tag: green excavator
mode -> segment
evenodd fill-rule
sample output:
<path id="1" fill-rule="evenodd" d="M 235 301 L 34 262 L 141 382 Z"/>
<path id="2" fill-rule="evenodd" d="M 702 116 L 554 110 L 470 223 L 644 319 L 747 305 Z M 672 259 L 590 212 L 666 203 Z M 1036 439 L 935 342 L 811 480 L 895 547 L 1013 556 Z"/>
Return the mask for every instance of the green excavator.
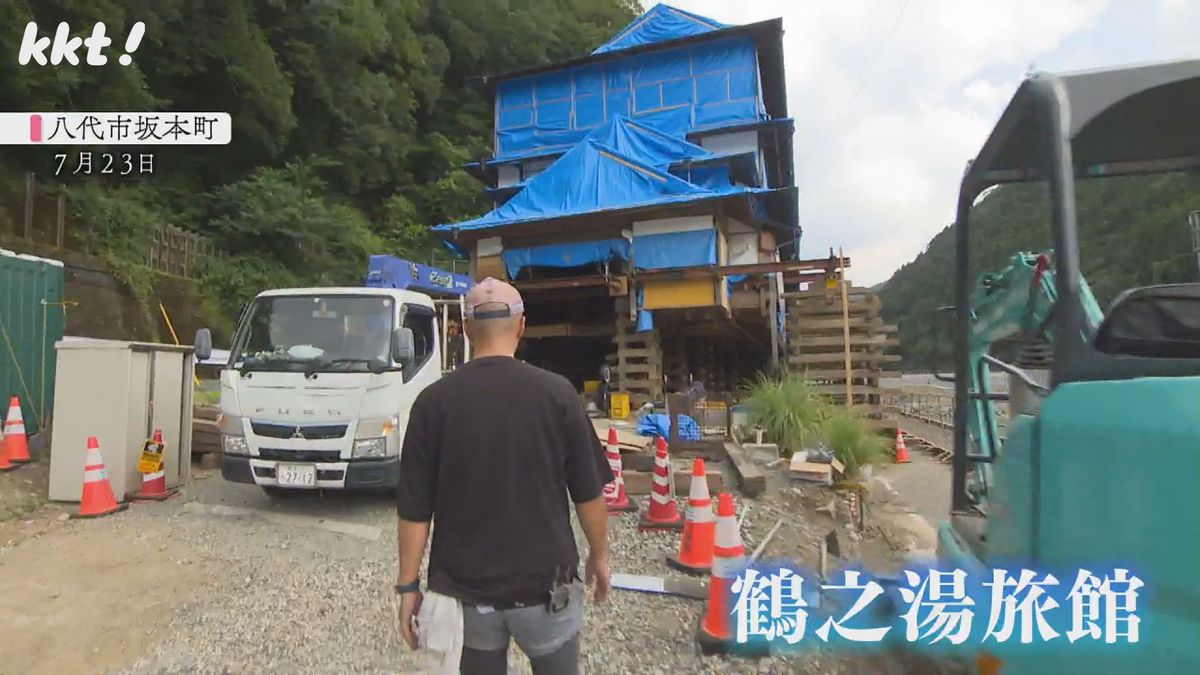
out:
<path id="1" fill-rule="evenodd" d="M 1200 169 L 1200 59 L 1061 75 L 1035 74 L 1020 86 L 961 182 L 956 227 L 954 375 L 955 415 L 951 516 L 938 530 L 939 566 L 983 573 L 997 567 L 1047 570 L 1128 568 L 1145 583 L 1138 600 L 1139 634 L 1137 644 L 1071 644 L 1061 636 L 1038 650 L 1022 644 L 981 644 L 971 666 L 979 675 L 1163 673 L 1200 673 L 1200 283 L 1138 288 L 1121 294 L 1104 315 L 1080 273 L 1075 194 L 1076 180 Z M 1042 254 L 1018 253 L 1005 270 L 971 279 L 971 206 L 992 186 L 1015 182 L 1040 182 L 1047 187 L 1053 250 Z M 1009 415 L 1001 437 L 997 403 L 1008 400 Z M 1008 377 L 1007 391 L 993 391 L 994 376 Z M 1015 356 L 1000 353 L 1003 342 Z"/>

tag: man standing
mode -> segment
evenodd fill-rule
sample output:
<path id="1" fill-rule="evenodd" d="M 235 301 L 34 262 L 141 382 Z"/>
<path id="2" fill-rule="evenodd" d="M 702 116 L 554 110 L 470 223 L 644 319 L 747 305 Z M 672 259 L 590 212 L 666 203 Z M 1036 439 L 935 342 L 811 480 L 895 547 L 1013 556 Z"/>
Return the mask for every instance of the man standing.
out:
<path id="1" fill-rule="evenodd" d="M 431 523 L 435 520 L 428 574 L 428 590 L 461 601 L 463 631 L 461 673 L 468 675 L 504 675 L 510 636 L 527 655 L 537 675 L 577 674 L 584 591 L 578 575 L 579 557 L 570 523 L 569 494 L 589 544 L 584 576 L 597 601 L 603 601 L 608 591 L 606 512 L 601 488 L 613 479 L 596 436 L 572 385 L 562 377 L 513 358 L 525 327 L 522 298 L 513 286 L 489 277 L 466 294 L 465 331 L 474 348 L 474 358 L 423 391 L 413 404 L 402 451 L 398 497 L 400 633 L 410 648 L 419 646 L 413 624 L 422 601 L 418 578 Z"/>

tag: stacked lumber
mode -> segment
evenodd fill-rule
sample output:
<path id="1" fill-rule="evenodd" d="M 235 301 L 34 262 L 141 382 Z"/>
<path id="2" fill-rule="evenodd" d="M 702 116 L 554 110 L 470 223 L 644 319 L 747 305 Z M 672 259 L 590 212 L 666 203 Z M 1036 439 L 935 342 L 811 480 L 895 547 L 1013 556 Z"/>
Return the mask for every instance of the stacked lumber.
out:
<path id="1" fill-rule="evenodd" d="M 839 403 L 846 403 L 848 382 L 853 404 L 866 407 L 871 417 L 882 422 L 888 422 L 881 401 L 880 378 L 885 364 L 899 362 L 900 355 L 884 353 L 898 344 L 895 325 L 885 325 L 880 315 L 882 307 L 879 297 L 868 288 L 846 288 L 847 300 L 843 309 L 842 290 L 835 286 L 783 294 L 786 302 L 789 364 L 791 372 L 804 373 L 817 392 Z M 847 346 L 847 327 L 850 342 Z"/>
<path id="2" fill-rule="evenodd" d="M 217 420 L 219 416 L 219 409 L 214 406 L 195 406 L 193 410 L 192 442 L 191 449 L 193 456 L 201 456 L 209 454 L 215 454 L 219 455 L 222 451 L 220 433 Z"/>
<path id="3" fill-rule="evenodd" d="M 616 320 L 616 332 L 614 339 L 617 349 L 617 366 L 614 371 L 617 391 L 629 392 L 633 408 L 650 401 L 662 401 L 664 396 L 663 377 L 663 352 L 658 329 L 636 333 L 636 325 L 626 317 L 619 315 Z"/>

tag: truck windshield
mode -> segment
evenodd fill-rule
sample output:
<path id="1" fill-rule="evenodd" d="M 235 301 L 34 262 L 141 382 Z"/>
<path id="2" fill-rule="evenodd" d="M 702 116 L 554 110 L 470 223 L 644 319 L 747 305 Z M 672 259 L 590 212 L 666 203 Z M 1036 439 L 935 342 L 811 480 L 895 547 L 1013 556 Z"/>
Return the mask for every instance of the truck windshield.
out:
<path id="1" fill-rule="evenodd" d="M 257 298 L 244 317 L 238 331 L 237 347 L 231 357 L 231 364 L 244 369 L 263 370 L 292 370 L 310 372 L 362 372 L 390 367 L 390 338 L 393 328 L 394 306 L 391 298 L 382 297 L 334 295 L 330 296 L 282 296 Z"/>

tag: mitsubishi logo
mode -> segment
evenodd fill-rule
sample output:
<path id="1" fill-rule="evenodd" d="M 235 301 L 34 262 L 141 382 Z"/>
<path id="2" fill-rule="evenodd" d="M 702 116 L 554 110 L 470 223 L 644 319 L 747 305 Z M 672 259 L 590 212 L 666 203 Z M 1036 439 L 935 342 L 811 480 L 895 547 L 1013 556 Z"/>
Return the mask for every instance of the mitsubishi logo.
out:
<path id="1" fill-rule="evenodd" d="M 296 427 L 293 433 L 290 438 L 293 439 L 303 439 L 305 438 L 302 432 L 301 427 Z"/>

